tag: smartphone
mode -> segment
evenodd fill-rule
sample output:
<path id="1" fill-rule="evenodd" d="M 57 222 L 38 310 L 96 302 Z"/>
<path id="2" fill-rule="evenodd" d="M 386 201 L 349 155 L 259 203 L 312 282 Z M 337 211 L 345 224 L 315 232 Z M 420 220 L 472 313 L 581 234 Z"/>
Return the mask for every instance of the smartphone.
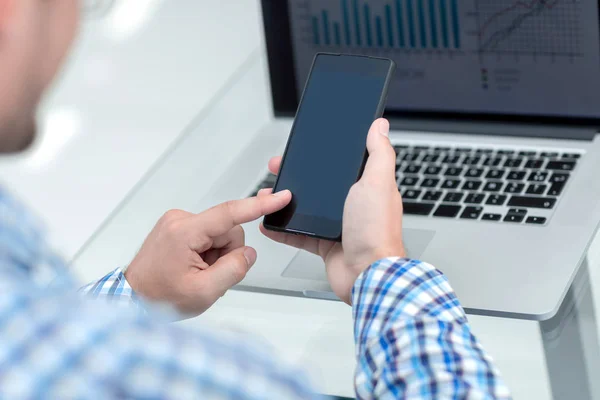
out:
<path id="1" fill-rule="evenodd" d="M 389 59 L 350 55 L 320 53 L 315 56 L 283 157 L 281 167 L 274 188 L 274 192 L 289 189 L 292 193 L 292 201 L 287 207 L 280 211 L 265 217 L 264 224 L 265 228 L 276 231 L 310 236 L 335 241 L 341 241 L 343 211 L 346 198 L 353 184 L 361 177 L 367 157 L 366 142 L 368 131 L 374 120 L 382 116 L 387 96 L 388 87 L 395 71 L 395 63 Z"/>

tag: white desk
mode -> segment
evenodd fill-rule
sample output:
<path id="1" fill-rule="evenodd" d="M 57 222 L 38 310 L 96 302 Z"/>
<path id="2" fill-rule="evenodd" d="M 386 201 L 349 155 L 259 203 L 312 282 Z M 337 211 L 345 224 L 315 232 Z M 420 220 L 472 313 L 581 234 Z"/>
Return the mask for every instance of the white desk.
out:
<path id="1" fill-rule="evenodd" d="M 222 185 L 218 174 L 226 159 L 242 157 L 251 133 L 268 123 L 271 116 L 264 59 L 259 55 L 240 68 L 237 80 L 227 87 L 225 93 L 146 176 L 75 258 L 75 271 L 84 280 L 95 279 L 116 266 L 129 263 L 147 233 L 164 211 L 174 207 L 199 212 L 210 205 L 203 203 L 203 195 L 215 185 Z M 340 303 L 232 291 L 204 315 L 185 324 L 212 324 L 218 327 L 231 327 L 253 333 L 274 344 L 281 354 L 306 367 L 312 374 L 319 389 L 325 393 L 352 396 L 352 375 L 354 367 L 352 329 L 350 309 Z M 547 399 L 551 397 L 544 357 L 553 358 L 555 367 L 563 356 L 567 362 L 569 356 L 559 353 L 566 347 L 570 350 L 570 340 L 562 332 L 579 335 L 580 331 L 571 327 L 592 327 L 592 337 L 586 337 L 585 343 L 597 344 L 593 304 L 589 298 L 582 312 L 576 315 L 575 324 L 571 322 L 572 306 L 559 313 L 563 318 L 540 326 L 533 322 L 470 316 L 470 320 L 476 333 L 496 360 L 517 399 Z M 598 265 L 600 246 L 595 244 L 589 256 L 589 265 Z M 595 282 L 600 282 L 597 268 L 590 268 L 590 274 Z M 579 371 L 565 362 L 566 370 Z M 556 369 L 550 368 L 551 374 L 557 374 Z M 579 355 L 579 351 L 567 352 Z M 580 345 L 578 350 L 585 351 Z"/>

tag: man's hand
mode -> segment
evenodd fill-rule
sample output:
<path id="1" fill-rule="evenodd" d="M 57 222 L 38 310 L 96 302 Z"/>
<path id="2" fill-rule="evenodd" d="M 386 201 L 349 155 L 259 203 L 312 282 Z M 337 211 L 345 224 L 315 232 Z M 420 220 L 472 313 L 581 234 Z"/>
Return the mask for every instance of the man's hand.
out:
<path id="1" fill-rule="evenodd" d="M 369 156 L 362 178 L 351 188 L 345 204 L 343 222 L 342 244 L 301 236 L 288 235 L 267 230 L 261 224 L 261 231 L 268 237 L 276 241 L 314 253 L 322 257 L 326 264 L 328 278 L 333 290 L 343 301 L 350 304 L 352 288 L 359 275 L 374 262 L 380 259 L 393 256 L 405 257 L 405 251 L 402 240 L 402 200 L 396 185 L 395 168 L 396 154 L 389 140 L 389 122 L 383 118 L 373 122 L 368 136 L 367 145 Z M 276 157 L 269 162 L 269 169 L 274 173 L 278 173 L 282 158 Z M 264 189 L 258 195 L 259 199 L 270 196 L 270 189 Z"/>
<path id="2" fill-rule="evenodd" d="M 126 279 L 136 292 L 147 299 L 171 303 L 187 316 L 197 315 L 205 311 L 231 288 L 242 280 L 256 260 L 257 254 L 253 248 L 245 246 L 244 231 L 241 225 L 282 209 L 291 201 L 291 192 L 283 191 L 276 194 L 227 202 L 199 214 L 193 214 L 178 210 L 169 211 L 161 218 L 144 243 L 139 253 L 125 272 Z"/>

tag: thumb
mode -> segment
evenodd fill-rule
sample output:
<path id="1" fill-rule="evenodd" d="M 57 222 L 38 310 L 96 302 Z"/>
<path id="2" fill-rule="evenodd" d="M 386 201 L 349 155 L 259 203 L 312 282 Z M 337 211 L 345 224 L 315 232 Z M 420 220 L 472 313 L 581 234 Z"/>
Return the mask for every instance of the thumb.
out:
<path id="1" fill-rule="evenodd" d="M 389 134 L 390 124 L 386 119 L 380 118 L 373 123 L 368 134 L 367 141 L 367 149 L 369 154 L 363 175 L 368 179 L 388 179 L 395 184 L 396 178 L 396 154 L 389 139 Z"/>
<path id="2" fill-rule="evenodd" d="M 253 248 L 249 247 L 241 247 L 227 254 L 220 258 L 211 266 L 203 272 L 207 281 L 207 286 L 210 293 L 216 299 L 224 295 L 226 291 L 242 281 L 251 267 L 256 262 L 257 254 Z"/>

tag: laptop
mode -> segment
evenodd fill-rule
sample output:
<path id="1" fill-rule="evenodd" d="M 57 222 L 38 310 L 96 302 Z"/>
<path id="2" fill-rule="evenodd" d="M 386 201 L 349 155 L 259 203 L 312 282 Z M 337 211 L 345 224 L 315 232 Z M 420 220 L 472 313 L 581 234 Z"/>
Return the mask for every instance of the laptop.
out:
<path id="1" fill-rule="evenodd" d="M 404 236 L 409 256 L 429 262 L 446 273 L 468 312 L 539 320 L 554 316 L 590 244 L 600 221 L 600 139 L 600 32 L 597 2 L 538 2 L 514 5 L 510 2 L 441 0 L 436 2 L 401 0 L 374 1 L 354 0 L 262 0 L 262 8 L 274 117 L 247 147 L 244 159 L 233 160 L 221 180 L 237 190 L 239 197 L 255 195 L 259 189 L 272 186 L 276 178 L 267 172 L 266 160 L 283 151 L 314 54 L 320 51 L 380 56 L 394 59 L 399 68 L 389 91 L 386 114 L 392 125 L 391 140 L 397 153 L 397 183 L 404 200 Z M 336 300 L 327 282 L 324 265 L 319 257 L 269 241 L 259 233 L 257 223 L 247 229 L 247 243 L 258 248 L 259 261 L 238 289 L 313 298 Z"/>

